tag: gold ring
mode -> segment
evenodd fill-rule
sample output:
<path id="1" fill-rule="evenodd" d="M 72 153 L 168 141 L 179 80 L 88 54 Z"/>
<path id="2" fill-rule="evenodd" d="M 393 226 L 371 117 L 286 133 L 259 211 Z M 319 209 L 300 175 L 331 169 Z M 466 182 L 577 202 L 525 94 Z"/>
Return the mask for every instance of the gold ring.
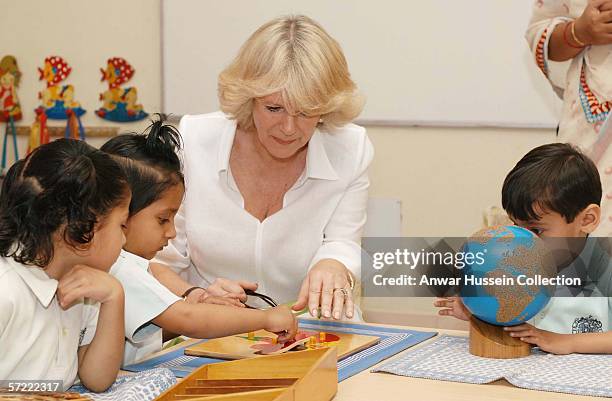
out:
<path id="1" fill-rule="evenodd" d="M 335 288 L 334 290 L 334 294 L 337 291 L 341 291 L 343 293 L 344 297 L 348 297 L 349 296 L 349 292 L 348 289 L 344 288 Z"/>

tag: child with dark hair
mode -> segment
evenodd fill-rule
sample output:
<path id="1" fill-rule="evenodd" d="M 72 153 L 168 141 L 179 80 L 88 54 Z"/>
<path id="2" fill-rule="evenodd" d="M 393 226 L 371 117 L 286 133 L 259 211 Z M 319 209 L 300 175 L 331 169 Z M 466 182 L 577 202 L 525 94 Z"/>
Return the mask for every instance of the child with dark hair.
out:
<path id="1" fill-rule="evenodd" d="M 180 136 L 175 128 L 163 123 L 161 116 L 147 130 L 144 135 L 134 134 L 122 135 L 108 141 L 100 149 L 113 155 L 125 171 L 133 193 L 127 226 L 125 247 L 110 272 L 123 284 L 126 296 L 125 331 L 126 342 L 124 364 L 135 362 L 160 349 L 162 345 L 162 331 L 197 338 L 213 338 L 263 329 L 280 333 L 279 342 L 293 338 L 297 329 L 297 323 L 289 308 L 279 307 L 266 310 L 245 309 L 237 299 L 228 297 L 222 298 L 208 296 L 203 289 L 184 283 L 188 290 L 178 295 L 173 293 L 154 277 L 149 261 L 176 235 L 174 220 L 182 201 L 185 188 L 179 158 L 176 153 L 180 148 Z M 197 297 L 188 300 L 189 295 L 197 293 Z"/>
<path id="2" fill-rule="evenodd" d="M 505 328 L 511 335 L 551 353 L 559 354 L 578 353 L 612 353 L 612 304 L 610 296 L 612 267 L 606 245 L 594 238 L 586 239 L 599 225 L 601 213 L 600 205 L 602 194 L 600 178 L 596 167 L 590 159 L 573 146 L 561 143 L 554 143 L 537 147 L 526 154 L 506 176 L 502 189 L 502 206 L 516 225 L 526 228 L 543 238 L 548 238 L 549 243 L 563 243 L 562 253 L 570 257 L 559 264 L 563 272 L 573 275 L 586 270 L 586 280 L 597 284 L 591 288 L 585 288 L 590 294 L 563 294 L 557 288 L 557 296 L 553 297 L 547 306 L 528 323 Z M 463 320 L 469 320 L 469 312 L 458 297 L 436 299 L 434 306 L 445 308 L 439 311 L 440 315 L 453 316 Z"/>
<path id="3" fill-rule="evenodd" d="M 65 389 L 70 387 L 78 376 L 84 385 L 94 391 L 103 391 L 114 382 L 120 365 L 123 346 L 124 293 L 120 283 L 107 272 L 115 261 L 125 241 L 124 231 L 130 199 L 130 190 L 123 172 L 110 156 L 80 141 L 61 139 L 39 147 L 26 158 L 14 164 L 4 180 L 0 197 L 0 353 L 0 380 L 61 380 Z"/>
<path id="4" fill-rule="evenodd" d="M 502 207 L 517 225 L 527 228 L 542 237 L 585 237 L 596 229 L 600 220 L 602 191 L 600 179 L 596 166 L 588 157 L 569 144 L 555 143 L 535 148 L 526 154 L 506 176 L 502 189 Z"/>

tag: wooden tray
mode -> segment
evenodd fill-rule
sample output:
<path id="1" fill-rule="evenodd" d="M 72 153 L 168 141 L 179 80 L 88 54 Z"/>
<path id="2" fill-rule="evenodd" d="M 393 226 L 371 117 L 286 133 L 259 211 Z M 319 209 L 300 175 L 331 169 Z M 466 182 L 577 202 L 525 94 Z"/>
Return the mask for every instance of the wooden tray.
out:
<path id="1" fill-rule="evenodd" d="M 324 349 L 300 351 L 276 355 L 204 365 L 196 370 L 155 399 L 161 401 L 191 400 L 198 401 L 242 401 L 246 400 L 261 401 L 327 401 L 332 399 L 337 391 L 337 360 L 336 349 L 334 347 Z"/>
<path id="2" fill-rule="evenodd" d="M 232 360 L 282 353 L 290 350 L 292 346 L 281 348 L 281 344 L 277 346 L 278 350 L 274 348 L 274 339 L 278 336 L 263 330 L 252 333 L 248 333 L 214 339 L 186 348 L 184 354 L 189 355 Z M 380 337 L 336 332 L 321 332 L 299 331 L 297 337 L 298 341 L 304 342 L 303 336 L 306 340 L 310 337 L 314 337 L 312 341 L 304 343 L 300 348 L 316 349 L 336 347 L 339 361 L 357 352 L 376 344 L 380 341 Z"/>

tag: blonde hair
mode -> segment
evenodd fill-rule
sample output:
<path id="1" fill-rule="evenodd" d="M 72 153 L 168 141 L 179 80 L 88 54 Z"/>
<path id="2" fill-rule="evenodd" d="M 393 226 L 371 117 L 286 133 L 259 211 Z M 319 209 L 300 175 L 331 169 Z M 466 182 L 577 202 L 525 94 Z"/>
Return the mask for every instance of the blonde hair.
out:
<path id="1" fill-rule="evenodd" d="M 11 73 L 14 77 L 14 87 L 18 87 L 20 82 L 21 74 L 17 65 L 17 61 L 15 57 L 8 55 L 3 57 L 0 61 L 0 77 L 6 73 Z"/>
<path id="2" fill-rule="evenodd" d="M 254 127 L 252 115 L 254 99 L 280 92 L 287 107 L 310 116 L 321 115 L 322 124 L 332 127 L 341 126 L 351 121 L 359 115 L 363 107 L 363 98 L 358 94 L 356 85 L 351 79 L 346 60 L 338 43 L 315 21 L 305 16 L 287 16 L 275 19 L 265 24 L 255 31 L 243 45 L 230 65 L 220 73 L 218 80 L 218 94 L 221 110 L 233 117 L 242 129 L 249 130 Z"/>

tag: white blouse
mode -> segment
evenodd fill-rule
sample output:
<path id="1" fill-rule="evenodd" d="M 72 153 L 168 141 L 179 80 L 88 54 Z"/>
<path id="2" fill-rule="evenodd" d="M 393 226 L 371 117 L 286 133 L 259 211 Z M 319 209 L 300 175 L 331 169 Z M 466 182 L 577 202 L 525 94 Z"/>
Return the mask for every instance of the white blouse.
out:
<path id="1" fill-rule="evenodd" d="M 179 127 L 184 142 L 183 161 L 186 189 L 185 198 L 175 221 L 177 236 L 156 257 L 155 261 L 169 265 L 194 285 L 207 286 L 219 277 L 258 282 L 258 291 L 267 294 L 281 304 L 296 300 L 300 286 L 309 269 L 321 259 L 332 258 L 341 262 L 358 278 L 360 277 L 361 255 L 360 240 L 365 221 L 369 182 L 367 170 L 373 156 L 373 148 L 364 128 L 351 124 L 329 131 L 316 130 L 309 142 L 305 169 L 294 185 L 284 196 L 282 209 L 261 222 L 244 209 L 244 201 L 231 173 L 229 161 L 237 123 L 220 112 L 183 117 Z"/>
<path id="2" fill-rule="evenodd" d="M 125 334 L 126 340 L 122 367 L 138 362 L 148 356 L 162 349 L 162 329 L 151 322 L 172 305 L 182 299 L 171 292 L 148 271 L 149 261 L 135 254 L 122 250 L 117 260 L 111 268 L 109 273 L 119 280 L 124 289 L 125 299 Z"/>
<path id="3" fill-rule="evenodd" d="M 60 306 L 56 296 L 58 281 L 48 277 L 45 271 L 39 267 L 22 265 L 11 258 L 0 257 L 0 380 L 61 380 L 64 388 L 57 391 L 66 390 L 76 381 L 78 369 L 78 348 L 91 343 L 95 335 L 99 312 L 99 303 L 88 299 L 81 299 L 65 311 Z M 109 352 L 120 352 L 120 350 L 109 350 Z"/>

